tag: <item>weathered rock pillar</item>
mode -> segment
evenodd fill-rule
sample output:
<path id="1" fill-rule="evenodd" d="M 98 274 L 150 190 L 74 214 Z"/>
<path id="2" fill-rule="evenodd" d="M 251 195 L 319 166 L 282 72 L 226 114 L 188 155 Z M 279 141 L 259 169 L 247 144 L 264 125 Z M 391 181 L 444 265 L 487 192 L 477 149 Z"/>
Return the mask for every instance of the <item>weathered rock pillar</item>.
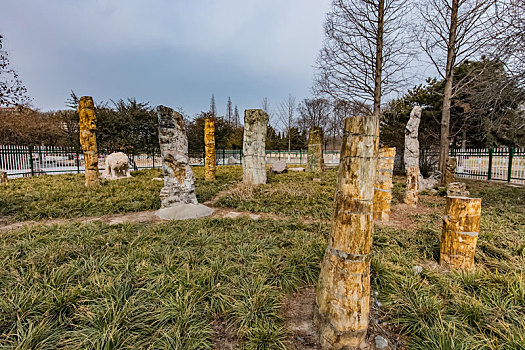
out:
<path id="1" fill-rule="evenodd" d="M 244 123 L 243 152 L 242 167 L 243 165 L 243 182 L 256 185 L 259 184 L 265 184 L 267 179 L 266 168 L 265 143 L 266 141 L 267 125 L 270 117 L 261 109 L 250 109 L 245 110 Z"/>
<path id="2" fill-rule="evenodd" d="M 419 150 L 418 131 L 422 112 L 422 108 L 416 105 L 413 109 L 410 115 L 410 118 L 406 126 L 405 133 L 405 138 L 404 161 L 407 178 L 406 183 L 406 190 L 404 200 L 405 203 L 413 206 L 416 206 L 418 202 L 418 196 L 420 176 L 419 165 Z"/>
<path id="3" fill-rule="evenodd" d="M 216 177 L 215 151 L 215 123 L 214 119 L 210 118 L 206 118 L 205 121 L 204 137 L 205 147 L 205 181 L 214 181 Z"/>
<path id="4" fill-rule="evenodd" d="M 448 158 L 443 182 L 444 186 L 447 186 L 455 180 L 455 173 L 457 166 L 457 158 Z"/>
<path id="5" fill-rule="evenodd" d="M 8 185 L 8 181 L 7 172 L 4 171 L 0 171 L 0 185 Z"/>
<path id="6" fill-rule="evenodd" d="M 379 140 L 378 136 L 379 120 L 375 115 L 367 117 L 354 117 L 345 119 L 344 135 L 335 194 L 333 223 L 327 249 L 322 263 L 317 292 L 314 321 L 319 330 L 321 344 L 323 349 L 340 349 L 359 346 L 365 339 L 367 332 L 369 317 L 370 281 L 370 258 L 373 229 L 373 207 L 375 174 Z"/>
<path id="7" fill-rule="evenodd" d="M 396 148 L 380 147 L 379 152 L 376 169 L 376 177 L 374 195 L 374 220 L 389 221 L 390 215 L 393 185 L 392 180 L 393 171 L 396 152 Z"/>
<path id="8" fill-rule="evenodd" d="M 198 203 L 194 190 L 194 178 L 193 173 L 189 165 L 188 150 L 188 143 L 184 121 L 181 114 L 168 107 L 158 105 L 157 110 L 159 122 L 159 141 L 163 167 L 164 185 L 160 192 L 161 204 L 162 209 L 181 203 L 194 204 Z"/>
<path id="9" fill-rule="evenodd" d="M 323 155 L 323 132 L 322 128 L 318 127 L 311 127 L 309 134 L 308 144 L 307 165 L 307 171 L 312 172 L 316 172 L 318 173 L 323 171 L 324 162 Z"/>
<path id="10" fill-rule="evenodd" d="M 80 143 L 84 154 L 85 172 L 85 186 L 95 186 L 99 185 L 98 152 L 95 132 L 97 119 L 95 114 L 93 98 L 89 96 L 84 96 L 80 98 L 78 107 L 79 119 Z"/>
<path id="11" fill-rule="evenodd" d="M 419 195 L 419 167 L 411 167 L 406 169 L 406 186 L 404 199 L 404 203 L 416 207 L 418 203 Z"/>
<path id="12" fill-rule="evenodd" d="M 440 264 L 447 266 L 453 269 L 470 269 L 474 267 L 474 256 L 479 232 L 481 215 L 481 198 L 455 197 L 447 197 L 446 204 L 446 214 L 443 218 L 443 229 L 441 238 L 440 253 Z"/>

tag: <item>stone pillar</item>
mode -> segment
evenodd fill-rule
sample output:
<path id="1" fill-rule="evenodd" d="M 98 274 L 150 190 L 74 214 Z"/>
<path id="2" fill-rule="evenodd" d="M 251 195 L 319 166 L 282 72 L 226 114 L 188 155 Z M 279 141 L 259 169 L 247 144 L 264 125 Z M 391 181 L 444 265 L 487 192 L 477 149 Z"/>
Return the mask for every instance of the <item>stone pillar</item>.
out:
<path id="1" fill-rule="evenodd" d="M 205 121 L 204 137 L 205 147 L 205 181 L 214 181 L 216 177 L 215 151 L 215 123 L 214 119 L 210 118 L 206 118 Z"/>
<path id="2" fill-rule="evenodd" d="M 162 106 L 158 106 L 157 111 L 159 122 L 159 141 L 163 167 L 162 168 L 164 179 L 164 186 L 161 190 L 160 195 L 162 208 L 167 208 L 179 204 L 198 204 L 194 189 L 194 178 L 193 173 L 189 165 L 188 148 L 188 143 L 184 121 L 181 114 L 168 107 Z"/>
<path id="3" fill-rule="evenodd" d="M 242 167 L 243 165 L 243 182 L 256 185 L 259 184 L 265 184 L 267 179 L 266 168 L 265 141 L 266 142 L 267 125 L 270 117 L 261 109 L 250 109 L 245 110 L 244 123 L 243 150 Z"/>
<path id="4" fill-rule="evenodd" d="M 374 195 L 374 220 L 389 221 L 391 206 L 393 184 L 392 179 L 395 158 L 396 152 L 396 148 L 380 147 L 379 152 L 376 169 L 376 177 Z"/>
<path id="5" fill-rule="evenodd" d="M 307 171 L 311 172 L 315 172 L 319 173 L 323 171 L 324 160 L 323 157 L 323 132 L 322 128 L 318 127 L 311 127 L 309 134 L 308 144 L 307 167 Z"/>
<path id="6" fill-rule="evenodd" d="M 406 186 L 404 199 L 404 203 L 405 203 L 411 206 L 416 207 L 418 203 L 419 195 L 419 167 L 411 167 L 406 169 Z"/>
<path id="7" fill-rule="evenodd" d="M 0 171 L 0 185 L 8 185 L 8 181 L 7 172 L 4 171 Z"/>
<path id="8" fill-rule="evenodd" d="M 446 214 L 443 218 L 443 226 L 440 249 L 440 264 L 455 269 L 470 269 L 474 267 L 474 256 L 480 227 L 481 209 L 481 198 L 455 197 L 447 197 L 446 204 Z"/>
<path id="9" fill-rule="evenodd" d="M 405 138 L 404 161 L 407 178 L 406 181 L 406 190 L 404 200 L 404 202 L 415 207 L 418 202 L 418 196 L 420 176 L 419 165 L 419 150 L 418 131 L 421 117 L 422 109 L 420 106 L 415 106 L 412 111 L 408 122 L 405 129 Z"/>
<path id="10" fill-rule="evenodd" d="M 79 123 L 80 143 L 84 154 L 85 172 L 85 186 L 95 186 L 99 185 L 98 152 L 95 132 L 97 119 L 95 114 L 93 98 L 89 96 L 80 97 L 78 109 L 79 117 Z"/>
<path id="11" fill-rule="evenodd" d="M 455 173 L 457 166 L 457 158 L 448 158 L 443 182 L 444 186 L 449 186 L 447 185 L 453 182 L 454 182 L 455 177 Z"/>
<path id="12" fill-rule="evenodd" d="M 333 221 L 327 249 L 322 263 L 317 291 L 314 321 L 319 330 L 322 349 L 339 349 L 359 346 L 366 338 L 369 319 L 370 285 L 370 258 L 373 228 L 373 207 L 375 174 L 379 140 L 378 134 L 379 126 L 379 118 L 375 116 L 354 117 L 345 119 L 344 134 L 335 195 Z"/>

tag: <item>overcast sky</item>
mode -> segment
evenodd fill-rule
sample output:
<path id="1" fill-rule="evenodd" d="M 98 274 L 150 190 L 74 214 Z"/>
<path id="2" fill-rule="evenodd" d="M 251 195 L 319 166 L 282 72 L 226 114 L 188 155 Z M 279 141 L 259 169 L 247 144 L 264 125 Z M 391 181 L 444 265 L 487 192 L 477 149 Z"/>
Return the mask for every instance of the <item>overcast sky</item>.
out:
<path id="1" fill-rule="evenodd" d="M 290 93 L 301 99 L 309 96 L 312 82 L 314 62 L 322 43 L 324 18 L 331 0 L 86 0 L 82 1 L 60 0 L 2 0 L 0 11 L 0 32 L 4 37 L 4 48 L 9 52 L 12 65 L 19 73 L 34 100 L 32 105 L 44 111 L 63 108 L 71 89 L 78 95 L 92 95 L 96 101 L 133 97 L 140 101 L 150 101 L 152 105 L 163 104 L 174 107 L 181 107 L 190 115 L 209 109 L 210 94 L 215 94 L 218 111 L 224 115 L 228 95 L 242 112 L 246 108 L 259 108 L 265 96 L 274 107 Z"/>

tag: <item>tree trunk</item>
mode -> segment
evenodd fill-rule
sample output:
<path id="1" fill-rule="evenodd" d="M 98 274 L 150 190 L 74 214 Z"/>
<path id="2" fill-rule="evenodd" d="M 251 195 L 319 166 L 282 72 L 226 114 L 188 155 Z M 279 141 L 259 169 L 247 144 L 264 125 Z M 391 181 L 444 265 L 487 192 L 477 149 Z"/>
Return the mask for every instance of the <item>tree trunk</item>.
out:
<path id="1" fill-rule="evenodd" d="M 214 119 L 210 118 L 206 118 L 205 121 L 204 139 L 205 145 L 205 181 L 215 181 L 216 175 L 216 170 L 215 157 L 216 159 L 215 150 L 215 124 Z"/>
<path id="2" fill-rule="evenodd" d="M 392 193 L 392 179 L 396 148 L 380 147 L 376 169 L 376 177 L 374 195 L 374 220 L 389 221 L 391 207 Z"/>
<path id="3" fill-rule="evenodd" d="M 382 84 L 382 75 L 383 53 L 383 40 L 384 22 L 385 0 L 379 0 L 378 9 L 378 23 L 376 45 L 375 75 L 374 94 L 374 101 L 373 114 L 379 118 L 381 106 Z"/>
<path id="4" fill-rule="evenodd" d="M 79 119 L 80 143 L 84 154 L 85 174 L 85 185 L 89 187 L 99 185 L 98 152 L 96 138 L 96 125 L 97 121 L 93 99 L 89 96 L 84 96 L 80 98 L 78 107 Z"/>
<path id="5" fill-rule="evenodd" d="M 470 269 L 474 267 L 474 256 L 480 227 L 481 209 L 481 199 L 477 198 L 459 197 L 447 197 L 446 208 L 446 214 L 443 218 L 443 228 L 440 247 L 440 264 L 455 269 Z"/>
<path id="6" fill-rule="evenodd" d="M 370 258 L 373 229 L 373 206 L 375 174 L 379 140 L 378 134 L 379 118 L 373 115 L 366 117 L 354 117 L 345 119 L 344 135 L 335 194 L 333 221 L 332 228 L 322 265 L 318 285 L 314 321 L 319 330 L 321 346 L 325 349 L 339 349 L 358 346 L 365 340 L 369 321 L 370 287 Z"/>
<path id="7" fill-rule="evenodd" d="M 449 150 L 450 117 L 451 102 L 453 89 L 453 79 L 454 67 L 456 59 L 456 39 L 458 20 L 459 0 L 452 0 L 452 7 L 450 23 L 449 39 L 447 49 L 447 58 L 445 76 L 445 84 L 442 108 L 441 128 L 440 145 L 440 150 L 439 171 L 443 174 L 445 173 Z"/>

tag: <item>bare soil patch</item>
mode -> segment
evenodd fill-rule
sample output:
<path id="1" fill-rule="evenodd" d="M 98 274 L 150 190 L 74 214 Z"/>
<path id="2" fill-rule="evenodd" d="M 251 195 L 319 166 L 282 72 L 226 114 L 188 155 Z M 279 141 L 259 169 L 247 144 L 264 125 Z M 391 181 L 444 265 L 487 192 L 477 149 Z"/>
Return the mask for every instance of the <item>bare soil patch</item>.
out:
<path id="1" fill-rule="evenodd" d="M 315 286 L 309 286 L 298 291 L 288 296 L 285 300 L 282 309 L 282 314 L 285 321 L 285 325 L 289 332 L 289 336 L 287 340 L 290 349 L 297 350 L 321 350 L 316 329 L 313 323 L 313 319 L 315 304 Z M 384 349 L 403 349 L 403 343 L 399 336 L 384 322 L 381 319 L 381 312 L 378 304 L 372 296 L 371 301 L 370 324 L 368 332 L 366 344 L 362 344 L 360 349 L 369 350 L 375 350 L 375 336 L 381 336 L 388 340 L 388 346 Z"/>

